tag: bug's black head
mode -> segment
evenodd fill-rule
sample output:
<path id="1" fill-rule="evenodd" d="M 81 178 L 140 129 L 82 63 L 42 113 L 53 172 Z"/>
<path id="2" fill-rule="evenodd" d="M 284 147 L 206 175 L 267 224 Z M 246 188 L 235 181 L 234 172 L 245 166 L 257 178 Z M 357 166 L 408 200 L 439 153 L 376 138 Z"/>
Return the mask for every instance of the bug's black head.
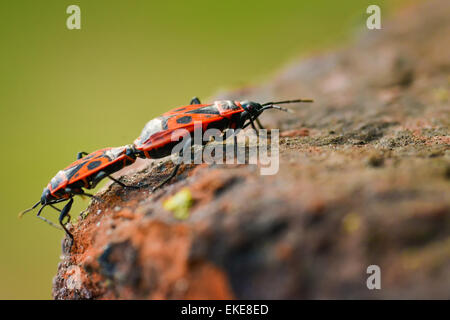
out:
<path id="1" fill-rule="evenodd" d="M 254 102 L 246 100 L 245 101 L 241 101 L 240 103 L 244 110 L 245 110 L 251 115 L 257 115 L 260 111 L 263 108 L 261 104 Z"/>
<path id="2" fill-rule="evenodd" d="M 45 205 L 46 204 L 50 201 L 55 199 L 56 198 L 52 196 L 50 190 L 48 188 L 44 188 L 40 201 L 41 205 Z"/>

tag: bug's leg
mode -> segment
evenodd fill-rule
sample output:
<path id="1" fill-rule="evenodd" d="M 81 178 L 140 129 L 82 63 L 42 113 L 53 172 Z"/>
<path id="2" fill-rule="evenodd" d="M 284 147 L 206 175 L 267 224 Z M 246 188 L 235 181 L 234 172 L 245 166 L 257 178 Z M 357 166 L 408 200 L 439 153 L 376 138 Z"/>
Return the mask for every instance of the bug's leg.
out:
<path id="1" fill-rule="evenodd" d="M 96 199 L 96 197 L 92 194 L 84 192 L 79 195 L 81 195 Z"/>
<path id="2" fill-rule="evenodd" d="M 255 131 L 257 134 L 258 130 L 256 127 L 252 118 L 249 119 L 249 120 L 252 127 Z"/>
<path id="3" fill-rule="evenodd" d="M 169 176 L 156 186 L 152 188 L 152 192 L 160 188 L 172 179 L 177 173 L 181 165 L 181 163 L 180 163 L 176 165 L 172 171 Z M 123 187 L 126 188 L 140 189 L 141 188 L 147 187 L 151 184 L 144 184 L 137 186 L 129 186 L 124 184 L 116 179 L 109 176 L 107 177 L 109 178 Z M 180 152 L 179 156 L 181 157 L 183 156 L 183 152 L 186 148 L 191 146 L 191 142 L 192 140 L 190 137 L 186 142 L 183 148 Z"/>
<path id="4" fill-rule="evenodd" d="M 88 155 L 88 153 L 83 151 L 79 152 L 77 154 L 77 160 L 81 159 L 84 155 Z"/>
<path id="5" fill-rule="evenodd" d="M 69 223 L 71 221 L 71 217 L 68 213 L 66 216 L 68 218 L 66 222 L 64 222 L 64 224 Z M 49 204 L 52 208 L 59 212 L 61 212 L 61 209 L 58 208 L 51 204 Z"/>
<path id="6" fill-rule="evenodd" d="M 70 240 L 69 251 L 71 247 L 74 239 L 72 234 L 68 231 L 63 222 L 64 218 L 68 215 L 73 203 L 73 198 L 70 198 L 69 202 L 65 205 L 61 211 L 59 218 L 59 222 L 66 234 L 70 239 Z"/>
<path id="7" fill-rule="evenodd" d="M 171 174 L 160 183 L 156 186 L 152 188 L 152 192 L 160 188 L 172 179 L 176 174 L 178 170 L 181 165 L 182 164 L 177 164 L 173 170 L 172 170 Z"/>
<path id="8" fill-rule="evenodd" d="M 138 189 L 143 187 L 141 186 L 130 186 L 125 184 L 109 175 L 107 177 L 124 188 Z"/>
<path id="9" fill-rule="evenodd" d="M 239 133 L 239 129 L 237 130 L 236 130 L 232 133 L 233 139 L 234 156 L 237 157 L 238 155 L 238 147 L 237 134 Z"/>
<path id="10" fill-rule="evenodd" d="M 97 174 L 93 179 L 91 188 L 93 188 L 103 179 L 107 177 L 124 188 L 140 189 L 138 188 L 140 187 L 133 186 L 129 186 L 114 178 L 110 175 L 103 171 L 101 171 L 97 173 Z M 89 194 L 83 193 L 83 195 L 87 195 Z M 91 195 L 90 195 L 90 196 L 94 197 Z"/>
<path id="11" fill-rule="evenodd" d="M 124 188 L 138 189 L 143 187 L 145 186 L 130 186 L 123 183 L 117 179 L 114 178 L 110 175 L 103 171 L 100 171 L 93 179 L 91 188 L 93 188 L 103 179 L 107 177 Z M 84 195 L 97 199 L 94 195 L 88 193 L 82 192 L 84 193 L 80 193 L 80 195 Z"/>
<path id="12" fill-rule="evenodd" d="M 181 165 L 181 163 L 178 163 L 172 171 L 171 174 L 160 183 L 156 186 L 152 188 L 152 192 L 160 188 L 172 179 L 177 173 Z M 189 137 L 179 154 L 180 157 L 184 157 L 183 156 L 184 151 L 191 147 L 192 142 L 192 138 L 190 137 Z"/>
<path id="13" fill-rule="evenodd" d="M 46 205 L 43 205 L 40 209 L 37 215 L 37 219 L 38 218 L 49 224 L 51 226 L 61 230 L 61 228 L 57 225 L 53 223 L 53 222 L 49 220 L 44 217 L 40 216 L 41 213 L 43 209 Z"/>
<path id="14" fill-rule="evenodd" d="M 90 189 L 95 188 L 96 185 L 102 180 L 108 176 L 106 172 L 102 171 L 100 171 L 96 174 L 97 175 L 93 177 L 91 182 Z"/>
<path id="15" fill-rule="evenodd" d="M 71 221 L 71 217 L 68 213 L 66 216 L 68 218 L 66 222 L 62 222 L 65 224 L 69 223 Z M 57 211 L 60 212 L 62 211 L 60 209 L 56 207 L 51 204 L 50 205 L 51 207 Z M 58 229 L 60 229 L 59 227 L 58 225 Z"/>
<path id="16" fill-rule="evenodd" d="M 57 211 L 61 212 L 61 210 L 52 204 L 49 204 L 51 207 Z"/>
<path id="17" fill-rule="evenodd" d="M 263 126 L 257 116 L 255 119 L 255 121 L 259 127 L 261 129 L 265 129 L 265 127 Z"/>
<path id="18" fill-rule="evenodd" d="M 237 136 L 238 135 L 234 134 L 234 153 L 236 158 L 238 155 L 238 147 Z"/>
<path id="19" fill-rule="evenodd" d="M 54 203 L 58 203 L 64 201 L 66 201 L 66 199 L 61 199 L 61 200 L 53 202 L 53 203 L 44 204 L 39 210 L 36 216 L 40 219 L 47 223 L 53 227 L 57 228 L 57 229 L 61 230 L 61 228 L 57 225 L 55 224 L 51 221 L 40 215 L 43 210 L 45 207 L 45 206 L 49 205 L 53 208 L 59 211 L 60 211 L 59 209 L 53 206 Z"/>
<path id="20" fill-rule="evenodd" d="M 100 198 L 92 194 L 84 192 L 84 190 L 81 190 L 83 191 L 76 194 L 82 197 L 85 196 L 86 196 L 94 200 L 101 202 L 102 202 L 104 201 Z"/>
<path id="21" fill-rule="evenodd" d="M 62 230 L 60 226 L 59 228 L 59 226 L 55 224 L 51 221 L 41 216 L 36 216 L 40 219 L 47 223 L 51 226 L 57 229 Z"/>
<path id="22" fill-rule="evenodd" d="M 202 104 L 201 103 L 198 97 L 193 97 L 190 102 L 190 105 L 198 104 Z"/>
<path id="23" fill-rule="evenodd" d="M 226 143 L 224 144 L 226 145 L 228 139 L 232 137 L 233 138 L 233 142 L 234 154 L 237 155 L 238 144 L 237 143 L 237 133 L 239 133 L 235 130 L 230 136 L 227 136 L 227 134 L 228 130 L 232 130 L 233 129 L 227 129 L 227 131 L 222 134 L 222 143 Z M 226 149 L 226 146 L 225 147 Z"/>
<path id="24" fill-rule="evenodd" d="M 81 197 L 85 196 L 99 200 L 99 198 L 98 198 L 93 195 L 89 193 L 86 193 L 83 189 L 79 189 L 65 188 L 65 191 L 70 194 L 77 195 L 81 196 Z M 91 187 L 94 188 L 95 186 L 95 185 Z M 98 182 L 99 181 L 95 182 L 98 183 Z M 59 208 L 58 210 L 60 211 Z"/>
<path id="25" fill-rule="evenodd" d="M 93 188 L 103 179 L 107 177 L 118 184 L 124 188 L 131 188 L 138 189 L 138 187 L 125 185 L 125 184 L 109 175 L 106 172 L 102 171 L 101 171 L 97 173 L 97 174 L 93 179 L 91 188 Z M 95 196 L 85 193 L 79 194 L 81 195 L 87 195 L 93 197 Z"/>

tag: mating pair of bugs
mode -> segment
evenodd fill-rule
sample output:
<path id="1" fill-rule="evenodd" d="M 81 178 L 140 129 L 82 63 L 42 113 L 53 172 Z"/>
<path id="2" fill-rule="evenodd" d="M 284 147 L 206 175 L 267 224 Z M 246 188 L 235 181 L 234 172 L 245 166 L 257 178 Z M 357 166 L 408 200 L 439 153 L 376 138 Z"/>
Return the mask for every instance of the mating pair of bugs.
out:
<path id="1" fill-rule="evenodd" d="M 146 184 L 135 186 L 128 186 L 114 178 L 110 175 L 123 168 L 134 163 L 137 158 L 159 159 L 170 155 L 174 146 L 178 143 L 171 138 L 173 132 L 178 129 L 184 129 L 191 133 L 180 152 L 181 157 L 184 149 L 192 147 L 192 137 L 196 123 L 200 123 L 203 132 L 212 127 L 223 132 L 228 129 L 235 129 L 234 133 L 250 125 L 256 130 L 255 122 L 260 128 L 263 128 L 258 118 L 266 109 L 277 109 L 283 111 L 291 111 L 276 105 L 281 104 L 305 102 L 313 102 L 309 99 L 301 99 L 271 102 L 261 104 L 250 101 L 234 101 L 226 100 L 216 101 L 211 104 L 202 104 L 198 98 L 193 98 L 188 106 L 179 107 L 165 113 L 161 116 L 151 120 L 145 126 L 140 136 L 130 145 L 120 147 L 100 149 L 91 153 L 81 152 L 77 153 L 77 160 L 63 170 L 59 171 L 44 189 L 40 200 L 30 208 L 22 212 L 20 216 L 40 205 L 37 217 L 56 227 L 59 227 L 40 215 L 42 211 L 47 205 L 60 212 L 59 222 L 66 234 L 70 239 L 70 248 L 73 242 L 73 236 L 67 229 L 64 221 L 66 217 L 70 218 L 69 212 L 75 195 L 82 195 L 94 197 L 82 189 L 93 189 L 103 178 L 109 178 L 123 187 L 139 189 L 150 186 Z M 169 176 L 152 189 L 152 191 L 161 187 L 175 176 L 181 164 L 177 164 Z M 55 204 L 68 201 L 66 205 L 60 210 Z M 236 134 L 234 134 L 235 149 L 237 145 Z"/>

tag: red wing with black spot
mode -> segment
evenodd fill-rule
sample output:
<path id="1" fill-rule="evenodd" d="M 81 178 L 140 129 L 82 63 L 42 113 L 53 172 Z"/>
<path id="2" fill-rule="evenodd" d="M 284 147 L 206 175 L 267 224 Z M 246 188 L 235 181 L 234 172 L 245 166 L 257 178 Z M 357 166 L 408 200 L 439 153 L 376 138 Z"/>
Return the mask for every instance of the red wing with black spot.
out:
<path id="1" fill-rule="evenodd" d="M 172 133 L 176 130 L 183 129 L 193 133 L 195 123 L 201 124 L 203 132 L 213 124 L 221 122 L 230 118 L 233 114 L 240 113 L 244 111 L 239 102 L 235 101 L 223 100 L 217 101 L 212 104 L 198 104 L 179 107 L 165 113 L 163 115 L 148 122 L 144 128 L 140 136 L 135 140 L 134 144 L 137 149 L 145 152 L 162 147 L 171 142 Z"/>
<path id="2" fill-rule="evenodd" d="M 125 145 L 124 147 L 110 148 L 106 148 L 95 151 L 76 161 L 64 169 L 58 172 L 56 176 L 51 180 L 48 186 L 49 190 L 53 193 L 60 189 L 65 188 L 70 185 L 80 181 L 84 181 L 84 187 L 89 188 L 89 182 L 96 173 L 102 170 L 110 171 L 111 165 L 118 169 L 134 162 L 136 160 L 126 154 L 127 148 Z"/>

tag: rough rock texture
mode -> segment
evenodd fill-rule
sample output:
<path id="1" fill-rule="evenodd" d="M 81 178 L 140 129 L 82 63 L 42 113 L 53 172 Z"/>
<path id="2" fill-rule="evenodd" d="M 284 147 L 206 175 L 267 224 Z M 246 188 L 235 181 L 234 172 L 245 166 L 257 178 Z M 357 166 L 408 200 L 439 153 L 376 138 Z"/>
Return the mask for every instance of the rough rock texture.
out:
<path id="1" fill-rule="evenodd" d="M 416 7 L 406 9 L 389 22 L 383 21 L 383 31 L 365 31 L 356 43 L 338 51 L 302 60 L 289 66 L 276 77 L 264 85 L 221 95 L 228 98 L 267 101 L 277 98 L 310 97 L 315 99 L 315 104 L 298 107 L 295 116 L 273 111 L 265 113 L 261 121 L 272 128 L 281 128 L 279 174 L 262 177 L 256 165 L 185 165 L 172 183 L 151 195 L 149 189 L 126 190 L 113 183 L 101 191 L 73 228 L 75 244 L 70 254 L 64 256 L 54 280 L 53 296 L 57 299 L 120 299 L 275 298 L 450 298 L 450 138 L 449 133 L 450 1 L 427 1 Z M 144 161 L 122 173 L 122 181 L 129 183 L 150 182 L 154 184 L 168 174 L 173 164 L 169 161 Z M 163 202 L 187 187 L 193 200 L 188 219 L 177 219 L 172 211 L 165 210 Z M 379 265 L 382 273 L 382 290 L 368 290 L 366 268 L 373 264 Z"/>

